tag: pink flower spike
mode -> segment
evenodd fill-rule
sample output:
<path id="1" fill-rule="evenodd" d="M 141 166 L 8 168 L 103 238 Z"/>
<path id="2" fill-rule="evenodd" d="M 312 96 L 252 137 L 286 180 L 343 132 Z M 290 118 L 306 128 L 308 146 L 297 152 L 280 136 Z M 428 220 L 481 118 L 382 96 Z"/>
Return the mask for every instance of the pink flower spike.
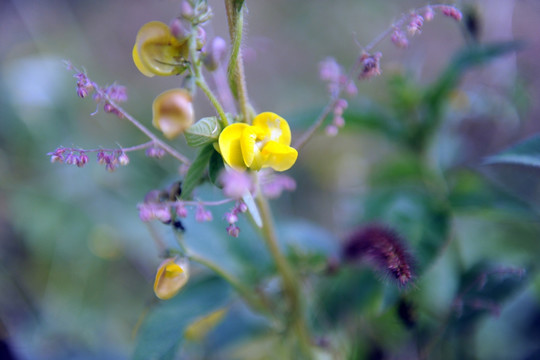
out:
<path id="1" fill-rule="evenodd" d="M 425 11 L 424 16 L 425 21 L 429 21 L 433 20 L 434 16 L 434 12 L 431 6 L 428 6 Z"/>
<path id="2" fill-rule="evenodd" d="M 238 216 L 232 212 L 230 213 L 225 213 L 224 218 L 225 216 L 225 220 L 230 224 L 233 224 L 237 222 L 238 220 Z"/>
<path id="3" fill-rule="evenodd" d="M 177 202 L 175 208 L 176 214 L 178 217 L 185 218 L 187 217 L 188 213 L 186 208 L 182 202 Z"/>
<path id="4" fill-rule="evenodd" d="M 206 210 L 202 204 L 199 204 L 197 207 L 195 217 L 196 221 L 201 222 L 210 221 L 214 220 L 213 219 L 212 213 L 208 210 Z"/>
<path id="5" fill-rule="evenodd" d="M 117 159 L 119 164 L 123 166 L 128 165 L 130 160 L 126 153 L 122 151 L 122 152 L 118 157 Z"/>
<path id="6" fill-rule="evenodd" d="M 408 40 L 405 34 L 399 29 L 395 29 L 391 37 L 391 40 L 397 47 L 404 48 L 408 47 Z"/>
<path id="7" fill-rule="evenodd" d="M 238 238 L 240 230 L 238 226 L 235 224 L 230 224 L 226 229 L 228 234 L 232 237 Z"/>
<path id="8" fill-rule="evenodd" d="M 456 20 L 457 21 L 461 21 L 462 17 L 462 13 L 456 8 L 452 6 L 443 6 L 441 9 L 442 13 L 446 16 L 450 17 Z"/>

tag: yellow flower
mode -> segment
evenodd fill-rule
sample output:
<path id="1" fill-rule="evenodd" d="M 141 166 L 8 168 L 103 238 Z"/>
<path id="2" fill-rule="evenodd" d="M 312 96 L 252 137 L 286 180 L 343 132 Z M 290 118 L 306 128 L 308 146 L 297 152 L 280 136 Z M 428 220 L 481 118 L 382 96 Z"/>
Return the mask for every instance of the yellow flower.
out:
<path id="1" fill-rule="evenodd" d="M 189 277 L 188 262 L 183 260 L 176 261 L 176 258 L 168 258 L 162 262 L 158 268 L 154 285 L 154 291 L 157 297 L 163 300 L 169 299 L 175 296 L 187 282 Z"/>
<path id="2" fill-rule="evenodd" d="M 163 76 L 176 75 L 182 73 L 185 69 L 184 61 L 188 58 L 189 48 L 186 41 L 180 42 L 171 34 L 169 26 L 159 21 L 153 21 L 144 25 L 138 32 L 132 54 L 134 62 L 138 70 L 146 76 L 151 77 L 156 75 Z"/>
<path id="3" fill-rule="evenodd" d="M 155 128 L 163 132 L 163 133 L 168 139 L 172 139 L 184 132 L 184 130 L 191 126 L 194 121 L 194 111 L 191 96 L 185 89 L 172 89 L 167 91 L 166 91 L 157 96 L 153 103 L 153 120 L 152 122 Z"/>
<path id="4" fill-rule="evenodd" d="M 256 116 L 251 126 L 243 123 L 237 123 L 227 126 L 221 133 L 218 141 L 219 145 L 219 149 L 224 160 L 227 164 L 237 170 L 243 170 L 247 168 L 258 171 L 262 168 L 270 167 L 277 171 L 285 171 L 292 167 L 297 159 L 298 153 L 294 148 L 290 147 L 291 139 L 291 134 L 289 126 L 285 119 L 271 112 L 265 112 Z"/>

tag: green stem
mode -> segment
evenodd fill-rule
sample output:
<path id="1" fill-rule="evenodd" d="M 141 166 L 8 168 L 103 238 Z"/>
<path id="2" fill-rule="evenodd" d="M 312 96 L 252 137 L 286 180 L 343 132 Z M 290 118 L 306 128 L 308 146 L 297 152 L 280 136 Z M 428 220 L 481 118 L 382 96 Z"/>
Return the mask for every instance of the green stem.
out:
<path id="1" fill-rule="evenodd" d="M 175 231 L 177 242 L 181 250 L 180 251 L 172 249 L 168 251 L 177 253 L 182 256 L 185 256 L 192 261 L 196 262 L 206 267 L 214 272 L 232 286 L 246 302 L 250 306 L 255 310 L 262 312 L 264 314 L 268 314 L 269 310 L 261 299 L 257 298 L 252 291 L 232 275 L 212 261 L 189 251 L 185 245 L 181 234 Z"/>
<path id="2" fill-rule="evenodd" d="M 222 106 L 217 98 L 213 93 L 206 82 L 203 75 L 201 71 L 202 61 L 201 63 L 200 55 L 196 48 L 196 32 L 197 31 L 193 30 L 192 35 L 189 40 L 189 47 L 190 57 L 192 60 L 192 67 L 191 65 L 192 74 L 195 79 L 195 84 L 203 91 L 210 101 L 218 113 L 220 118 L 220 123 L 223 128 L 228 125 L 228 121 Z"/>
<path id="3" fill-rule="evenodd" d="M 270 207 L 268 201 L 262 194 L 259 187 L 257 190 L 256 202 L 259 209 L 263 225 L 261 231 L 265 242 L 270 252 L 282 279 L 283 285 L 283 290 L 289 303 L 290 317 L 290 327 L 295 333 L 298 339 L 301 351 L 305 358 L 311 358 L 310 339 L 303 314 L 298 282 L 292 269 L 288 261 L 279 248 L 275 227 Z"/>
<path id="4" fill-rule="evenodd" d="M 227 71 L 229 82 L 234 95 L 238 101 L 243 120 L 247 123 L 251 123 L 254 114 L 248 99 L 247 88 L 245 80 L 245 76 L 242 56 L 241 51 L 241 46 L 243 30 L 243 5 L 238 11 L 235 7 L 234 0 L 226 0 L 225 2 L 227 13 L 228 23 L 231 40 L 233 46 Z"/>
<path id="5" fill-rule="evenodd" d="M 207 84 L 203 77 L 199 74 L 196 78 L 196 84 L 206 95 L 218 113 L 220 118 L 220 123 L 223 129 L 228 125 L 228 120 L 222 106 Z"/>

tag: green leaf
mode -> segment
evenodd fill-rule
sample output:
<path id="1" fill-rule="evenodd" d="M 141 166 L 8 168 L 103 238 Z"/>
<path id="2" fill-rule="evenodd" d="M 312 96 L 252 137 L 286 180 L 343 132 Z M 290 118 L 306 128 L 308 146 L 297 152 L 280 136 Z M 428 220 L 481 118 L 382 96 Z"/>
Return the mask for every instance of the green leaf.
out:
<path id="1" fill-rule="evenodd" d="M 235 10 L 238 12 L 240 12 L 243 5 L 245 1 L 246 0 L 234 0 Z"/>
<path id="2" fill-rule="evenodd" d="M 224 168 L 224 162 L 222 156 L 216 151 L 214 151 L 211 156 L 210 158 L 209 165 L 209 176 L 211 183 L 220 188 L 223 187 L 219 184 L 218 179 L 218 178 L 221 172 Z"/>
<path id="3" fill-rule="evenodd" d="M 485 167 L 484 172 L 489 178 L 515 196 L 531 204 L 540 205 L 540 135 L 536 135 L 515 145 L 508 149 L 496 155 L 487 158 L 484 163 Z"/>
<path id="4" fill-rule="evenodd" d="M 195 160 L 190 167 L 183 181 L 181 199 L 184 200 L 191 198 L 192 193 L 196 186 L 200 184 L 204 174 L 206 167 L 210 160 L 210 158 L 215 151 L 213 145 L 211 144 L 203 148 L 200 152 Z"/>
<path id="5" fill-rule="evenodd" d="M 540 135 L 536 135 L 526 140 L 525 140 L 498 154 L 487 158 L 485 164 L 489 165 L 496 164 L 511 164 L 538 167 L 540 168 Z"/>
<path id="6" fill-rule="evenodd" d="M 201 119 L 185 131 L 185 137 L 188 144 L 193 147 L 198 147 L 206 145 L 214 142 L 218 140 L 221 131 L 221 127 L 217 118 L 215 117 L 207 117 Z"/>
<path id="7" fill-rule="evenodd" d="M 150 310 L 137 334 L 137 342 L 133 358 L 137 360 L 160 359 L 158 360 L 173 359 L 179 347 L 182 343 L 185 329 L 198 318 L 222 307 L 229 301 L 230 288 L 226 282 L 221 279 L 213 277 L 196 283 L 188 284 L 179 295 L 170 300 L 160 303 Z"/>

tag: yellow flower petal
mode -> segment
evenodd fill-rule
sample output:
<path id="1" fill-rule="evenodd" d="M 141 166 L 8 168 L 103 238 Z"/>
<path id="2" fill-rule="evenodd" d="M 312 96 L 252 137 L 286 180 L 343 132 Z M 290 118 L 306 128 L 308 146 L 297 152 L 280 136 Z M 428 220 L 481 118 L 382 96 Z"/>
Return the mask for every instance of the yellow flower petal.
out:
<path id="1" fill-rule="evenodd" d="M 269 136 L 269 140 L 275 141 L 281 144 L 289 146 L 291 142 L 291 134 L 289 126 L 286 120 L 274 113 L 270 112 L 265 112 L 256 116 L 253 121 L 253 126 L 262 129 L 260 130 Z"/>
<path id="2" fill-rule="evenodd" d="M 297 150 L 289 146 L 279 143 L 275 141 L 269 141 L 263 148 L 261 153 L 263 158 L 264 163 L 263 167 L 270 167 L 277 171 L 283 171 L 287 170 L 293 166 L 296 161 L 298 154 Z"/>
<path id="3" fill-rule="evenodd" d="M 180 260 L 177 263 L 175 258 L 171 258 L 164 260 L 158 268 L 154 284 L 154 291 L 157 297 L 163 300 L 169 299 L 175 296 L 187 282 L 189 277 L 188 267 L 188 263 Z"/>
<path id="4" fill-rule="evenodd" d="M 173 89 L 166 91 L 157 96 L 153 103 L 152 109 L 153 111 L 153 126 L 162 131 L 165 136 L 169 139 L 173 139 L 182 133 L 194 123 L 194 113 L 191 96 L 185 89 Z"/>
<path id="5" fill-rule="evenodd" d="M 256 171 L 262 169 L 262 157 L 259 148 L 256 143 L 258 139 L 257 128 L 252 126 L 248 126 L 243 130 L 241 140 L 241 147 L 243 159 L 247 167 L 252 169 Z"/>
<path id="6" fill-rule="evenodd" d="M 146 69 L 146 68 L 141 61 L 140 57 L 138 53 L 138 48 L 137 44 L 135 44 L 132 51 L 132 56 L 135 64 L 138 70 L 144 75 L 148 77 L 152 77 L 156 76 L 153 73 Z"/>
<path id="7" fill-rule="evenodd" d="M 219 148 L 224 161 L 230 166 L 237 170 L 245 170 L 246 166 L 244 160 L 241 145 L 242 132 L 250 126 L 242 123 L 236 123 L 228 126 L 222 131 L 219 137 Z"/>
<path id="8" fill-rule="evenodd" d="M 159 21 L 153 21 L 144 25 L 138 32 L 134 49 L 132 53 L 135 64 L 140 71 L 146 76 L 150 73 L 154 75 L 166 76 L 178 74 L 184 71 L 184 67 L 181 63 L 188 55 L 188 46 L 178 41 L 170 32 L 169 26 Z"/>

